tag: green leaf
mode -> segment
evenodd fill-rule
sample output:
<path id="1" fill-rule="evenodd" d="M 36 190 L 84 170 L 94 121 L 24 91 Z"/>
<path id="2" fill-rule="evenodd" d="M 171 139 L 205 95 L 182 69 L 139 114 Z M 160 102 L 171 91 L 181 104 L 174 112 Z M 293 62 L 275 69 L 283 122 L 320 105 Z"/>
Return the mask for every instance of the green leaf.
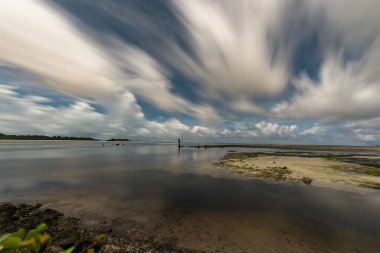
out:
<path id="1" fill-rule="evenodd" d="M 6 234 L 4 234 L 0 236 L 0 244 L 5 240 L 13 234 L 8 233 Z"/>
<path id="2" fill-rule="evenodd" d="M 38 225 L 35 230 L 40 233 L 45 231 L 48 227 L 45 223 L 42 223 Z"/>
<path id="3" fill-rule="evenodd" d="M 21 241 L 22 240 L 18 237 L 10 236 L 1 243 L 5 248 L 17 248 L 19 244 Z"/>
<path id="4" fill-rule="evenodd" d="M 33 248 L 33 249 L 35 252 L 39 252 L 39 251 L 41 247 L 41 245 L 38 239 L 34 239 Z"/>
<path id="5" fill-rule="evenodd" d="M 25 229 L 19 228 L 21 229 L 17 229 L 19 230 L 11 234 L 13 235 L 11 236 L 20 237 L 18 238 L 23 239 L 25 237 L 25 233 L 26 233 Z"/>
<path id="6" fill-rule="evenodd" d="M 99 241 L 104 239 L 108 237 L 107 236 L 106 234 L 100 234 L 95 237 L 95 241 Z"/>
<path id="7" fill-rule="evenodd" d="M 58 252 L 61 253 L 72 253 L 74 251 L 75 247 L 76 246 L 73 246 L 65 250 Z"/>
<path id="8" fill-rule="evenodd" d="M 41 235 L 40 235 L 38 239 L 40 240 L 38 241 L 42 244 L 40 245 L 43 245 L 51 238 L 49 234 L 45 233 Z"/>
<path id="9" fill-rule="evenodd" d="M 34 229 L 32 229 L 28 231 L 26 236 L 25 239 L 25 240 L 29 239 L 34 238 L 38 235 L 38 232 Z"/>
<path id="10" fill-rule="evenodd" d="M 19 253 L 31 253 L 31 249 L 26 247 L 22 247 L 24 248 L 19 249 Z"/>

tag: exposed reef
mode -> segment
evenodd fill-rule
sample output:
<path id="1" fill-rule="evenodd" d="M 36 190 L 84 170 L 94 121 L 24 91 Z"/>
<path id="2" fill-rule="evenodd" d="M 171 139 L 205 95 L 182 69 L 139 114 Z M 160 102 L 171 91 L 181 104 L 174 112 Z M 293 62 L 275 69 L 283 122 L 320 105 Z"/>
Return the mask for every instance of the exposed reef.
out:
<path id="1" fill-rule="evenodd" d="M 355 164 L 355 156 L 339 155 L 313 154 L 310 155 L 284 154 L 246 153 L 228 152 L 224 156 L 216 165 L 231 168 L 236 170 L 240 173 L 244 173 L 259 177 L 270 178 L 277 181 L 282 180 L 289 180 L 302 182 L 308 186 L 314 182 L 351 185 L 357 187 L 362 187 L 376 189 L 380 189 L 380 170 L 378 161 L 364 162 L 362 158 Z"/>

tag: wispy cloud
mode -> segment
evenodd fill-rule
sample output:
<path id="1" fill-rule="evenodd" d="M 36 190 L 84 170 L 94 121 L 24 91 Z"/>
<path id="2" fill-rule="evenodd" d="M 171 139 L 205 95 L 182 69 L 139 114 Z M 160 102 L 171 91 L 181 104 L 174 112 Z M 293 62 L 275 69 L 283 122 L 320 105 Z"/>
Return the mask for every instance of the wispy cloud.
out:
<path id="1" fill-rule="evenodd" d="M 159 136 L 163 137 L 176 136 L 180 136 L 183 132 L 190 131 L 189 127 L 174 118 L 168 120 L 157 122 L 146 120 L 134 97 L 129 93 L 124 94 L 119 101 L 114 101 L 115 109 L 106 114 L 98 113 L 90 101 L 78 98 L 68 105 L 56 107 L 40 104 L 47 99 L 43 97 L 35 98 L 37 97 L 24 96 L 18 92 L 16 87 L 5 85 L 0 85 L 0 122 L 0 132 L 15 133 L 26 133 L 31 134 L 40 133 L 54 135 L 58 134 L 90 136 L 105 138 L 108 136 L 124 136 L 127 132 L 129 136 L 146 137 L 154 137 Z"/>
<path id="2" fill-rule="evenodd" d="M 228 1 L 207 1 L 172 1 L 178 16 L 186 28 L 187 40 L 191 47 L 192 53 L 182 67 L 184 72 L 190 67 L 191 72 L 187 73 L 191 77 L 201 80 L 200 84 L 206 95 L 216 98 L 234 98 L 238 96 L 248 97 L 261 95 L 268 96 L 278 95 L 286 86 L 289 73 L 287 49 L 278 44 L 269 36 L 276 28 L 276 23 L 283 13 L 283 1 L 239 1 L 239 3 Z"/>
<path id="3" fill-rule="evenodd" d="M 0 86 L 0 131 L 25 130 L 25 125 L 30 126 L 30 131 L 52 133 L 59 131 L 69 133 L 107 134 L 145 136 L 184 136 L 204 138 L 308 138 L 317 134 L 337 132 L 339 127 L 356 135 L 355 140 L 373 141 L 379 138 L 375 131 L 380 113 L 380 73 L 379 69 L 380 49 L 380 19 L 378 13 L 380 2 L 368 0 L 359 1 L 351 0 L 266 1 L 260 0 L 174 0 L 161 3 L 165 13 L 156 13 L 163 10 L 149 10 L 150 3 L 134 8 L 134 2 L 88 1 L 87 5 L 92 5 L 110 19 L 116 27 L 112 32 L 86 21 L 77 13 L 51 2 L 20 0 L 3 0 L 0 10 L 0 67 L 23 72 L 34 78 L 33 82 L 72 99 L 64 105 L 54 105 L 54 99 L 43 94 L 23 94 L 23 85 L 8 76 L 0 80 L 4 85 Z M 157 117 L 147 116 L 150 107 L 157 111 Z M 162 25 L 160 15 L 166 15 Z M 311 55 L 317 55 L 316 59 L 307 59 Z M 100 112 L 94 104 L 103 108 Z M 314 66 L 307 66 L 310 60 Z M 124 28 L 133 32 L 124 32 Z"/>
<path id="4" fill-rule="evenodd" d="M 204 120 L 211 119 L 215 121 L 218 117 L 211 107 L 193 104 L 181 97 L 174 95 L 171 91 L 171 84 L 165 75 L 166 71 L 151 57 L 146 53 L 135 47 L 111 37 L 108 39 L 109 43 L 106 47 L 98 43 L 82 32 L 73 25 L 71 20 L 75 18 L 59 9 L 44 2 L 17 0 L 4 2 L 1 9 L 0 34 L 2 39 L 0 43 L 0 59 L 8 64 L 22 68 L 37 75 L 47 84 L 67 93 L 75 95 L 94 98 L 103 101 L 111 101 L 127 92 L 131 92 L 139 96 L 163 110 L 179 112 Z"/>
<path id="5" fill-rule="evenodd" d="M 118 88 L 110 80 L 115 73 L 108 61 L 99 48 L 92 41 L 77 30 L 70 23 L 69 18 L 65 17 L 63 13 L 58 12 L 46 3 L 41 1 L 29 1 L 25 0 L 7 1 L 7 0 L 2 3 L 0 10 L 0 34 L 1 38 L 0 45 L 0 59 L 8 64 L 17 66 L 39 75 L 46 83 L 66 92 L 87 96 L 101 96 L 111 93 L 116 92 Z"/>
<path id="6" fill-rule="evenodd" d="M 273 106 L 272 111 L 279 117 L 304 119 L 308 118 L 338 121 L 378 117 L 380 105 L 380 74 L 379 70 L 380 46 L 380 18 L 376 11 L 380 6 L 379 2 L 373 1 L 316 1 L 325 11 L 325 19 L 326 25 L 320 32 L 319 36 L 325 40 L 319 43 L 323 50 L 323 57 L 317 81 L 303 72 L 300 76 L 293 77 L 293 83 L 296 89 L 296 94 L 285 101 Z"/>

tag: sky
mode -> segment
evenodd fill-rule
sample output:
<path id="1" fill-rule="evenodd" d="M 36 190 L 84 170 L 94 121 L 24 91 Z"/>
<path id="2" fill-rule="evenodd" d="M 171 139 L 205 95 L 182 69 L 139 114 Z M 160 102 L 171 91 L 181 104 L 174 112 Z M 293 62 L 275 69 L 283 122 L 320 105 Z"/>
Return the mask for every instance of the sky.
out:
<path id="1" fill-rule="evenodd" d="M 372 145 L 380 144 L 380 26 L 380 0 L 233 0 L 63 0 L 49 1 L 27 0 L 2 0 L 0 6 L 0 133 L 13 134 L 36 134 L 93 137 L 103 139 L 114 137 L 141 140 L 177 140 L 224 142 Z"/>

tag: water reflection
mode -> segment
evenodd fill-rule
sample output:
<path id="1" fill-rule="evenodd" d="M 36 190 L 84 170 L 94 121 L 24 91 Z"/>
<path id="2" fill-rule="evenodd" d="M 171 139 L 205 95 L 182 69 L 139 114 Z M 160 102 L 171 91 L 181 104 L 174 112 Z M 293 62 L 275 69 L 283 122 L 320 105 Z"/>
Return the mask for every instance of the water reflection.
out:
<path id="1" fill-rule="evenodd" d="M 225 169 L 213 167 L 212 162 L 220 157 L 226 150 L 218 149 L 199 150 L 183 149 L 179 152 L 174 145 L 140 145 L 136 144 L 118 147 L 112 146 L 74 146 L 70 143 L 53 145 L 47 148 L 45 144 L 34 144 L 32 149 L 22 146 L 0 149 L 0 189 L 2 201 L 15 201 L 42 202 L 48 207 L 56 208 L 71 215 L 83 218 L 86 224 L 111 224 L 115 233 L 140 238 L 153 238 L 161 242 L 174 241 L 180 246 L 197 250 L 229 252 L 275 251 L 286 252 L 357 252 L 376 252 L 380 244 L 377 239 L 380 234 L 379 193 L 365 194 L 314 187 L 308 187 L 295 183 L 275 183 L 236 175 Z M 25 159 L 18 159 L 19 155 Z"/>

